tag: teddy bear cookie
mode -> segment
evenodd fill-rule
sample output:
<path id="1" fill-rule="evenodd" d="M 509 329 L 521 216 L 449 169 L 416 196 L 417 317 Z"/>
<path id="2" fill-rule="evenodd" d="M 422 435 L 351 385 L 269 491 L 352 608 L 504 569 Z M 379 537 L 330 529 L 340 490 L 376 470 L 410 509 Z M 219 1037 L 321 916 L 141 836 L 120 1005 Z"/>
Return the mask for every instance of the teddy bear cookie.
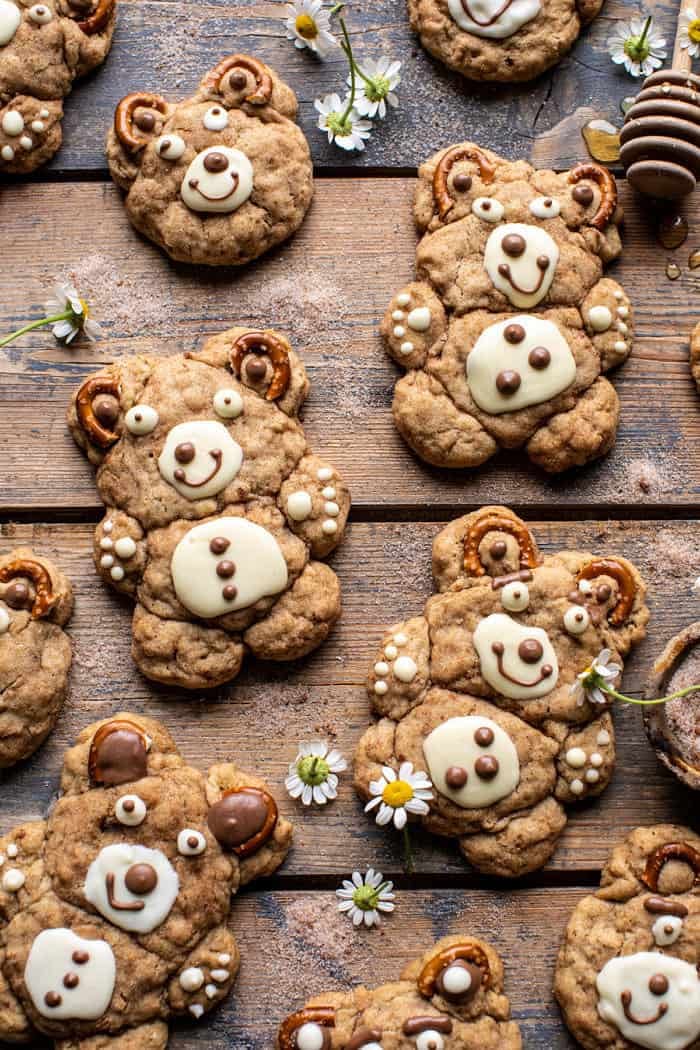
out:
<path id="1" fill-rule="evenodd" d="M 0 768 L 6 768 L 31 755 L 41 744 L 55 725 L 66 697 L 69 672 L 72 658 L 71 643 L 64 629 L 73 612 L 73 594 L 71 584 L 53 562 L 23 547 L 0 557 Z"/>
<path id="2" fill-rule="evenodd" d="M 468 78 L 479 81 L 519 82 L 531 80 L 558 62 L 576 41 L 582 30 L 600 11 L 604 0 L 407 0 L 411 26 L 428 52 L 448 66 Z"/>
<path id="3" fill-rule="evenodd" d="M 552 854 L 567 822 L 566 807 L 602 792 L 612 777 L 615 758 L 614 728 L 605 695 L 588 696 L 577 677 L 594 661 L 620 661 L 644 636 L 648 615 L 644 582 L 628 560 L 571 550 L 542 556 L 532 533 L 516 515 L 504 507 L 487 507 L 452 522 L 434 539 L 433 570 L 438 593 L 428 600 L 423 614 L 393 626 L 386 634 L 367 683 L 377 721 L 363 734 L 355 754 L 355 785 L 362 798 L 371 802 L 380 824 L 414 814 L 431 833 L 456 838 L 463 855 L 480 872 L 514 878 L 541 868 Z M 427 775 L 419 781 L 408 766 Z"/>
<path id="4" fill-rule="evenodd" d="M 393 414 L 399 432 L 418 455 L 434 466 L 476 468 L 500 450 L 523 447 L 530 459 L 548 472 L 559 472 L 604 455 L 613 445 L 619 420 L 619 398 L 603 374 L 628 358 L 632 343 L 632 310 L 624 290 L 613 280 L 603 277 L 603 267 L 621 253 L 616 181 L 606 168 L 585 162 L 562 174 L 534 169 L 524 161 L 510 162 L 467 142 L 437 153 L 420 168 L 414 208 L 415 220 L 422 237 L 417 249 L 417 279 L 394 297 L 381 326 L 389 355 L 408 372 L 395 386 Z"/>
<path id="5" fill-rule="evenodd" d="M 115 23 L 116 0 L 0 0 L 0 173 L 28 173 L 50 160 L 60 147 L 62 138 L 63 99 L 69 94 L 76 79 L 85 75 L 102 63 L 110 49 Z"/>
<path id="6" fill-rule="evenodd" d="M 613 853 L 602 874 L 601 887 L 595 895 L 583 898 L 575 908 L 567 928 L 556 966 L 555 993 L 570 1031 L 586 1050 L 608 1047 L 612 1050 L 695 1050 L 700 1044 L 700 909 L 700 837 L 689 829 L 668 824 L 635 829 Z"/>
<path id="7" fill-rule="evenodd" d="M 198 1020 L 226 997 L 239 969 L 239 951 L 227 924 L 232 898 L 240 886 L 276 871 L 290 848 L 292 833 L 263 782 L 228 763 L 213 766 L 206 776 L 185 764 L 168 732 L 158 722 L 138 715 L 120 714 L 85 728 L 65 757 L 59 798 L 46 821 L 24 824 L 0 839 L 0 1039 L 35 1044 L 38 1032 L 53 1039 L 59 1048 L 93 1050 L 106 1044 L 138 1050 L 161 1050 L 167 1045 L 169 1020 L 180 1015 Z"/>
<path id="8" fill-rule="evenodd" d="M 309 389 L 305 368 L 282 334 L 236 327 L 209 339 L 199 352 L 162 357 L 126 357 L 87 379 L 73 397 L 68 417 L 72 435 L 97 468 L 97 488 L 107 510 L 95 533 L 95 563 L 105 582 L 134 599 L 133 654 L 139 669 L 149 678 L 195 690 L 219 685 L 238 675 L 246 651 L 266 660 L 291 660 L 306 655 L 323 641 L 340 614 L 340 587 L 335 573 L 322 562 L 342 539 L 350 504 L 349 492 L 335 469 L 310 451 L 297 416 Z"/>
<path id="9" fill-rule="evenodd" d="M 510 1004 L 504 992 L 503 964 L 495 949 L 487 943 L 465 936 L 451 936 L 442 939 L 420 958 L 407 966 L 399 981 L 370 990 L 360 987 L 348 992 L 335 992 L 317 996 L 303 1008 L 286 1019 L 280 1028 L 276 1045 L 277 1050 L 379 1050 L 390 1047 L 404 1050 L 521 1050 L 522 1042 L 518 1025 L 510 1019 Z"/>
<path id="10" fill-rule="evenodd" d="M 119 102 L 107 142 L 107 157 L 112 178 L 127 193 L 125 204 L 132 225 L 176 260 L 207 265 L 241 265 L 251 261 L 288 238 L 300 226 L 312 200 L 313 172 L 307 140 L 295 122 L 298 102 L 293 91 L 270 68 L 251 56 L 237 53 L 226 58 L 204 76 L 194 96 L 179 103 L 169 103 L 162 96 L 146 91 L 133 92 Z"/>

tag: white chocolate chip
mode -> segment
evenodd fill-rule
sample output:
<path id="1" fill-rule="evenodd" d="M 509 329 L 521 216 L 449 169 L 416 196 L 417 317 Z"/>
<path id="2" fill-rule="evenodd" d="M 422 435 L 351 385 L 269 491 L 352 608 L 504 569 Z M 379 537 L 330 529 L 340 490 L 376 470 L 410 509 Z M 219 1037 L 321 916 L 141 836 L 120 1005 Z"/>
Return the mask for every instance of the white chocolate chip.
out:
<path id="1" fill-rule="evenodd" d="M 383 661 L 378 661 L 374 666 L 374 673 L 379 677 L 386 677 L 389 672 L 389 665 Z"/>
<path id="2" fill-rule="evenodd" d="M 333 476 L 333 472 L 332 468 L 328 467 L 323 467 L 318 470 L 317 475 L 319 481 L 324 482 L 331 480 Z"/>
<path id="3" fill-rule="evenodd" d="M 26 151 L 31 151 L 34 145 L 33 141 L 30 137 L 26 135 L 22 135 L 19 141 L 20 147 Z"/>
<path id="4" fill-rule="evenodd" d="M 626 350 L 626 343 L 622 341 L 617 341 L 614 345 L 614 350 L 621 353 Z"/>
<path id="5" fill-rule="evenodd" d="M 17 892 L 25 883 L 25 876 L 23 872 L 15 868 L 11 868 L 6 870 L 2 877 L 2 887 L 6 892 L 13 893 Z"/>
<path id="6" fill-rule="evenodd" d="M 587 756 L 585 750 L 579 747 L 573 747 L 568 750 L 565 756 L 565 760 L 568 765 L 573 768 L 581 768 L 585 765 Z"/>
<path id="7" fill-rule="evenodd" d="M 20 135 L 24 129 L 25 124 L 24 119 L 19 111 L 15 110 L 8 110 L 3 117 L 0 125 L 4 133 L 11 137 L 16 137 Z"/>
<path id="8" fill-rule="evenodd" d="M 211 971 L 211 979 L 217 983 L 224 983 L 229 979 L 230 975 L 229 971 L 225 969 L 215 969 Z"/>
<path id="9" fill-rule="evenodd" d="M 403 355 L 407 355 L 413 352 L 414 348 L 414 344 L 409 341 L 404 341 L 400 347 L 400 351 Z"/>
<path id="10" fill-rule="evenodd" d="M 624 297 L 623 292 L 619 289 L 614 292 L 614 298 L 619 301 L 621 301 Z"/>
<path id="11" fill-rule="evenodd" d="M 395 322 L 399 322 L 405 320 L 405 314 L 403 310 L 397 310 L 399 309 L 393 311 L 392 318 Z"/>
<path id="12" fill-rule="evenodd" d="M 125 536 L 120 538 L 115 542 L 114 549 L 118 557 L 122 559 L 130 559 L 135 553 L 137 548 L 134 539 L 128 536 Z"/>
<path id="13" fill-rule="evenodd" d="M 392 661 L 397 657 L 398 653 L 396 646 L 392 644 L 388 644 L 384 650 L 384 654 L 388 661 Z"/>
<path id="14" fill-rule="evenodd" d="M 332 486 L 326 486 L 322 491 L 322 495 L 324 499 L 330 500 L 334 500 L 336 496 L 336 489 Z"/>
<path id="15" fill-rule="evenodd" d="M 339 505 L 335 502 L 329 502 L 331 501 L 325 503 L 324 508 L 324 513 L 331 517 L 336 517 L 339 515 L 340 511 Z"/>
<path id="16" fill-rule="evenodd" d="M 618 307 L 618 317 L 625 319 L 628 317 L 629 311 L 627 306 L 621 305 L 623 306 Z"/>
<path id="17" fill-rule="evenodd" d="M 427 331 L 430 327 L 432 319 L 431 310 L 427 307 L 423 306 L 414 309 L 408 314 L 407 323 L 410 328 L 415 331 L 422 332 Z"/>
<path id="18" fill-rule="evenodd" d="M 110 575 L 112 579 L 118 582 L 124 579 L 125 575 L 124 569 L 121 566 L 117 565 L 110 570 Z"/>
<path id="19" fill-rule="evenodd" d="M 39 120 L 36 120 L 31 123 L 31 130 L 38 134 L 43 132 L 45 130 L 45 126 L 43 122 Z"/>
<path id="20" fill-rule="evenodd" d="M 622 321 L 617 321 L 616 327 L 619 332 L 624 335 L 628 334 L 628 326 Z"/>
<path id="21" fill-rule="evenodd" d="M 218 990 L 215 985 L 211 984 L 207 984 L 205 988 L 205 992 L 208 998 L 211 999 L 215 998 L 218 993 Z"/>
<path id="22" fill-rule="evenodd" d="M 582 794 L 584 789 L 584 784 L 579 778 L 572 780 L 569 786 L 571 791 L 574 795 L 578 795 Z"/>
<path id="23" fill-rule="evenodd" d="M 196 1003 L 189 1006 L 189 1011 L 196 1019 L 200 1019 L 204 1012 L 204 1007 L 200 1004 Z"/>
<path id="24" fill-rule="evenodd" d="M 108 536 L 104 536 L 100 541 L 100 549 L 107 551 L 112 549 L 114 544 L 112 539 Z"/>
<path id="25" fill-rule="evenodd" d="M 586 771 L 585 778 L 588 783 L 595 783 L 599 781 L 600 775 L 599 771 L 595 769 L 590 769 Z"/>
<path id="26" fill-rule="evenodd" d="M 19 852 L 18 846 L 14 843 L 10 843 L 7 847 L 7 856 L 13 859 L 17 857 Z"/>
<path id="27" fill-rule="evenodd" d="M 324 534 L 328 535 L 332 535 L 336 533 L 338 527 L 336 521 L 328 519 L 323 522 L 322 526 L 322 530 Z"/>
<path id="28" fill-rule="evenodd" d="M 406 333 L 406 328 L 402 325 L 395 325 L 394 330 L 393 328 L 393 333 L 396 338 L 400 338 L 404 337 Z"/>
<path id="29" fill-rule="evenodd" d="M 218 960 L 221 965 L 225 966 L 229 964 L 231 960 L 230 954 L 226 953 L 222 953 L 218 956 Z"/>
<path id="30" fill-rule="evenodd" d="M 179 979 L 179 983 L 184 990 L 188 992 L 193 992 L 198 990 L 204 985 L 204 975 L 202 970 L 198 967 L 189 967 L 182 972 Z"/>
<path id="31" fill-rule="evenodd" d="M 400 632 L 393 636 L 395 637 L 393 639 L 395 645 L 400 646 L 407 644 L 408 638 L 406 634 Z"/>
<path id="32" fill-rule="evenodd" d="M 606 730 L 602 730 L 598 733 L 596 741 L 599 746 L 607 746 L 610 742 L 610 733 Z"/>
<path id="33" fill-rule="evenodd" d="M 113 520 L 109 519 L 103 523 L 103 532 L 108 533 L 112 532 L 114 525 Z"/>
<path id="34" fill-rule="evenodd" d="M 590 756 L 590 761 L 591 765 L 595 767 L 600 767 L 603 763 L 603 758 L 599 753 L 595 752 Z"/>
<path id="35" fill-rule="evenodd" d="M 4 145 L 0 153 L 2 159 L 9 162 L 13 160 L 15 155 L 14 149 L 8 145 Z"/>
<path id="36" fill-rule="evenodd" d="M 388 685 L 385 681 L 381 680 L 375 683 L 374 688 L 374 692 L 378 695 L 385 695 L 388 690 Z"/>
<path id="37" fill-rule="evenodd" d="M 413 681 L 417 673 L 417 666 L 414 660 L 408 656 L 401 656 L 396 659 L 393 668 L 393 672 L 395 677 L 402 682 L 409 683 Z"/>
<path id="38" fill-rule="evenodd" d="M 10 621 L 10 616 L 7 610 L 4 606 L 0 606 L 0 635 L 6 633 L 9 628 L 11 620 Z"/>
<path id="39" fill-rule="evenodd" d="M 593 306 L 589 311 L 589 324 L 594 331 L 600 333 L 607 331 L 611 327 L 612 321 L 612 314 L 609 308 L 603 305 Z"/>
<path id="40" fill-rule="evenodd" d="M 105 569 L 111 568 L 114 564 L 114 559 L 113 555 L 109 554 L 104 554 L 100 559 L 100 566 Z"/>
<path id="41" fill-rule="evenodd" d="M 402 307 L 408 306 L 410 304 L 411 298 L 410 294 L 405 292 L 398 295 L 396 299 L 398 305 Z"/>

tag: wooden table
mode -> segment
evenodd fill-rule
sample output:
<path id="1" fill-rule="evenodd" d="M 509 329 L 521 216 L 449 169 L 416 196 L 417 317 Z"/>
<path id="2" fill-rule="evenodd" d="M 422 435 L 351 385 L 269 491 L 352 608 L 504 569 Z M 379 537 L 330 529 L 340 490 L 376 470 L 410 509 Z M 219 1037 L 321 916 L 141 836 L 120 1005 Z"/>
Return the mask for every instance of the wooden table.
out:
<path id="1" fill-rule="evenodd" d="M 571 907 L 594 886 L 612 845 L 639 823 L 672 820 L 697 825 L 697 801 L 660 768 L 647 745 L 637 709 L 618 710 L 619 763 L 614 783 L 600 800 L 580 806 L 547 869 L 517 885 L 496 884 L 469 871 L 450 844 L 415 835 L 416 874 L 402 873 L 400 842 L 365 818 L 345 776 L 338 802 L 325 810 L 303 811 L 284 796 L 283 780 L 297 740 L 326 734 L 349 756 L 369 717 L 363 679 L 384 626 L 419 610 L 432 591 L 429 567 L 432 538 L 446 520 L 487 502 L 507 502 L 532 522 L 544 549 L 578 546 L 634 558 L 649 582 L 652 617 L 648 638 L 629 662 L 626 689 L 636 691 L 666 638 L 700 615 L 700 601 L 690 588 L 700 572 L 697 517 L 700 486 L 700 406 L 687 366 L 688 333 L 700 314 L 700 272 L 685 267 L 689 250 L 700 245 L 698 201 L 687 206 L 692 238 L 675 254 L 684 275 L 672 284 L 664 274 L 669 254 L 654 241 L 650 216 L 623 184 L 626 256 L 614 269 L 636 305 L 638 333 L 633 356 L 614 379 L 622 401 L 622 422 L 614 452 L 591 468 L 552 481 L 527 468 L 519 456 L 503 456 L 474 474 L 430 470 L 410 454 L 391 426 L 390 400 L 397 372 L 380 347 L 377 323 L 392 293 L 413 274 L 412 194 L 416 164 L 432 150 L 464 137 L 563 168 L 584 153 L 578 129 L 589 112 L 617 120 L 619 102 L 635 85 L 611 64 L 604 42 L 614 20 L 637 13 L 636 3 L 612 0 L 570 56 L 534 84 L 517 88 L 470 86 L 429 59 L 409 33 L 403 0 L 354 0 L 348 16 L 360 57 L 389 52 L 405 63 L 399 113 L 377 131 L 365 155 L 345 155 L 315 130 L 313 98 L 338 85 L 339 59 L 320 65 L 285 41 L 280 3 L 173 0 L 121 0 L 114 50 L 103 69 L 77 88 L 67 107 L 64 148 L 37 177 L 2 185 L 1 332 L 38 315 L 52 279 L 76 274 L 105 327 L 102 342 L 62 348 L 46 333 L 34 334 L 0 352 L 0 428 L 3 548 L 26 541 L 57 557 L 76 585 L 77 607 L 71 630 L 75 651 L 70 700 L 51 739 L 30 761 L 3 776 L 2 829 L 42 815 L 54 794 L 64 749 L 86 722 L 126 707 L 164 719 L 190 761 L 203 769 L 216 760 L 255 761 L 297 824 L 296 846 L 284 868 L 267 886 L 251 888 L 235 902 L 231 920 L 243 952 L 243 970 L 234 994 L 208 1021 L 176 1028 L 171 1046 L 269 1050 L 278 1021 L 311 993 L 356 982 L 394 979 L 406 961 L 447 931 L 466 930 L 493 940 L 507 961 L 507 988 L 528 1049 L 555 1050 L 572 1047 L 550 993 L 554 957 Z M 291 667 L 249 664 L 236 684 L 205 697 L 169 692 L 138 676 L 129 657 L 131 608 L 98 583 L 91 562 L 91 532 L 101 513 L 90 468 L 71 441 L 63 419 L 69 394 L 85 375 L 120 353 L 187 350 L 235 321 L 286 329 L 308 366 L 313 386 L 304 419 L 312 445 L 340 467 L 352 486 L 354 505 L 348 537 L 333 561 L 345 591 L 343 621 L 319 652 Z M 117 99 L 132 89 L 149 87 L 180 98 L 222 54 L 249 49 L 276 67 L 297 91 L 317 166 L 316 202 L 299 235 L 282 249 L 243 272 L 207 272 L 173 264 L 130 229 L 118 193 L 107 176 L 101 145 Z M 350 870 L 378 867 L 400 887 L 397 912 L 377 931 L 358 934 L 334 914 L 334 890 Z M 678 3 L 662 3 L 654 11 L 670 37 Z"/>

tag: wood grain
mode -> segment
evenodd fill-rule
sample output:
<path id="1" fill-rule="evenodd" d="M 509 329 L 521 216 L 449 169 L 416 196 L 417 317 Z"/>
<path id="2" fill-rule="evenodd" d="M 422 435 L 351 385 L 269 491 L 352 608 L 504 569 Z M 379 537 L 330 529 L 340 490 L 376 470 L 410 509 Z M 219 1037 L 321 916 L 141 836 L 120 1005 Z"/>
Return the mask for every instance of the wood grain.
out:
<path id="1" fill-rule="evenodd" d="M 285 35 L 282 2 L 214 0 L 196 4 L 188 0 L 121 0 L 112 54 L 102 68 L 77 86 L 67 106 L 64 144 L 47 171 L 54 176 L 72 176 L 105 171 L 104 139 L 119 98 L 136 89 L 155 90 L 175 100 L 190 94 L 206 71 L 224 55 L 239 50 L 249 51 L 273 66 L 299 94 L 300 120 L 319 170 L 413 169 L 432 151 L 455 140 L 457 129 L 511 156 L 527 155 L 538 134 L 548 131 L 584 102 L 602 116 L 620 122 L 619 102 L 634 90 L 628 77 L 612 64 L 605 42 L 615 21 L 639 14 L 637 0 L 607 0 L 604 11 L 584 33 L 571 53 L 556 67 L 530 84 L 508 86 L 470 83 L 427 55 L 409 29 L 405 0 L 356 0 L 348 7 L 347 18 L 358 60 L 388 54 L 403 62 L 400 110 L 377 129 L 366 153 L 348 155 L 330 144 L 316 125 L 315 97 L 334 91 L 343 93 L 347 68 L 339 50 L 321 64 L 309 52 L 299 53 Z M 660 0 L 647 6 L 672 42 L 678 6 L 677 0 Z M 563 166 L 569 166 L 569 143 L 564 143 Z"/>
<path id="2" fill-rule="evenodd" d="M 5 466 L 2 503 L 6 513 L 40 507 L 57 512 L 78 507 L 94 516 L 97 505 L 91 470 L 67 434 L 63 415 L 71 393 L 87 373 L 120 354 L 140 352 L 170 353 L 196 347 L 203 337 L 238 322 L 283 328 L 302 352 L 314 386 L 305 412 L 309 440 L 341 468 L 351 484 L 355 508 L 402 513 L 412 507 L 449 509 L 506 499 L 520 506 L 578 508 L 589 516 L 604 508 L 636 507 L 643 516 L 652 508 L 692 508 L 700 490 L 700 405 L 687 363 L 689 333 L 700 317 L 700 270 L 687 270 L 688 252 L 700 242 L 700 202 L 696 197 L 686 205 L 693 235 L 675 256 L 684 269 L 681 279 L 671 283 L 665 273 L 667 254 L 656 244 L 648 211 L 622 186 L 627 216 L 624 258 L 609 271 L 625 285 L 635 306 L 638 333 L 632 358 L 612 377 L 622 402 L 622 421 L 615 449 L 604 461 L 554 480 L 526 465 L 523 454 L 502 454 L 476 472 L 429 469 L 413 455 L 395 431 L 390 412 L 393 386 L 400 373 L 382 350 L 377 326 L 390 297 L 413 273 L 415 237 L 411 216 L 412 179 L 320 180 L 311 214 L 298 236 L 282 250 L 241 273 L 175 265 L 130 228 L 117 190 L 108 183 L 29 185 L 16 188 L 4 213 L 5 263 L 0 272 L 0 331 L 11 330 L 40 313 L 45 292 L 54 277 L 75 273 L 105 329 L 101 342 L 61 348 L 47 331 L 34 333 L 0 352 L 0 432 Z M 87 235 L 76 215 L 99 215 L 99 239 Z"/>

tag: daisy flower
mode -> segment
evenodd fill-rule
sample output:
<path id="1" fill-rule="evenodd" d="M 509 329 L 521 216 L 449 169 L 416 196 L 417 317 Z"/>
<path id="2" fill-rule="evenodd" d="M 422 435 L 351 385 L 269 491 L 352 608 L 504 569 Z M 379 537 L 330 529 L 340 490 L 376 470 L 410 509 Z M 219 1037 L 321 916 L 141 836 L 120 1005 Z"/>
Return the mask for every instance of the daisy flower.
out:
<path id="1" fill-rule="evenodd" d="M 575 696 L 580 707 L 586 699 L 598 704 L 608 704 L 608 699 L 606 685 L 612 686 L 615 680 L 619 679 L 623 669 L 617 664 L 610 662 L 611 650 L 604 648 L 585 670 L 578 675 L 570 690 L 571 694 Z"/>
<path id="2" fill-rule="evenodd" d="M 330 14 L 323 6 L 322 0 L 291 0 L 286 6 L 287 16 L 285 20 L 287 31 L 287 38 L 294 41 L 296 47 L 300 49 L 307 48 L 323 59 L 332 48 L 337 46 L 338 41 L 331 31 Z"/>
<path id="3" fill-rule="evenodd" d="M 700 18 L 693 8 L 688 8 L 682 12 L 679 20 L 680 42 L 680 46 L 683 50 L 687 50 L 690 57 L 693 58 L 700 56 Z"/>
<path id="4" fill-rule="evenodd" d="M 361 116 L 384 119 L 387 113 L 387 103 L 393 108 L 398 108 L 399 101 L 395 91 L 401 80 L 400 73 L 401 63 L 384 56 L 378 60 L 366 59 L 361 68 L 357 67 L 360 80 L 355 101 L 355 108 Z M 350 87 L 352 78 L 349 74 L 347 83 Z"/>
<path id="5" fill-rule="evenodd" d="M 372 797 L 365 807 L 365 812 L 369 812 L 378 807 L 376 822 L 380 827 L 393 822 L 398 831 L 406 827 L 408 815 L 425 816 L 429 811 L 428 801 L 433 798 L 431 781 L 424 771 L 414 771 L 412 762 L 403 762 L 397 773 L 388 766 L 382 766 L 382 775 L 379 780 L 370 782 L 369 789 Z"/>
<path id="6" fill-rule="evenodd" d="M 381 923 L 380 913 L 392 913 L 395 908 L 392 881 L 384 882 L 382 873 L 369 868 L 364 877 L 357 870 L 352 874 L 351 881 L 344 879 L 342 887 L 335 892 L 339 899 L 338 910 L 351 918 L 355 927 L 363 924 L 368 928 Z"/>
<path id="7" fill-rule="evenodd" d="M 625 67 L 628 73 L 634 77 L 645 77 L 660 68 L 666 56 L 665 44 L 666 40 L 654 31 L 653 17 L 644 18 L 632 18 L 629 23 L 620 23 L 608 38 L 608 48 L 614 63 Z"/>
<path id="8" fill-rule="evenodd" d="M 292 799 L 301 798 L 303 805 L 308 806 L 314 803 L 321 806 L 337 797 L 338 774 L 347 770 L 347 762 L 338 750 L 329 748 L 328 743 L 323 741 L 301 742 L 295 761 L 289 766 L 289 773 L 285 780 L 285 788 Z"/>
<path id="9" fill-rule="evenodd" d="M 80 298 L 75 286 L 66 283 L 55 285 L 54 296 L 45 303 L 47 316 L 24 326 L 0 340 L 0 347 L 7 345 L 23 334 L 50 324 L 55 338 L 69 343 L 82 331 L 90 341 L 96 340 L 102 332 L 99 324 L 90 318 L 90 310 L 86 301 Z"/>
<path id="10" fill-rule="evenodd" d="M 315 100 L 314 105 L 319 114 L 318 127 L 327 132 L 329 143 L 334 142 L 342 148 L 349 151 L 354 150 L 363 151 L 365 147 L 365 140 L 369 139 L 372 128 L 371 121 L 363 119 L 347 98 L 343 103 L 336 92 Z"/>

